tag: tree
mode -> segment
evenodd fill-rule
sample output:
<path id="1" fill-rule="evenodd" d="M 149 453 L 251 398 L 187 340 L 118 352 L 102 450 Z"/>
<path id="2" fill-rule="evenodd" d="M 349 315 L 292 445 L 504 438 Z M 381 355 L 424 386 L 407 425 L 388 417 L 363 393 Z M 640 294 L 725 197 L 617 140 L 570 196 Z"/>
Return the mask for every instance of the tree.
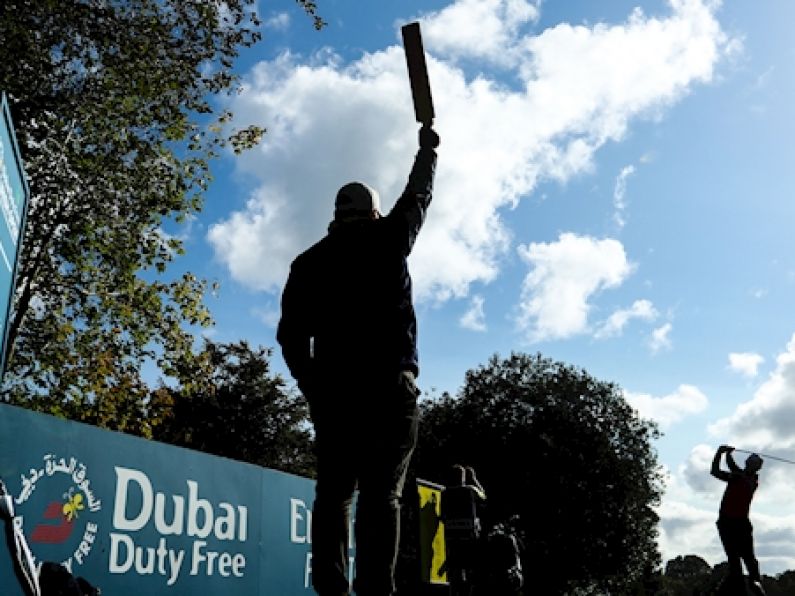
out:
<path id="1" fill-rule="evenodd" d="M 659 589 L 650 593 L 661 596 L 737 596 L 737 587 L 733 582 L 729 582 L 728 562 L 723 561 L 712 567 L 699 556 L 691 554 L 674 558 L 666 564 L 665 572 L 661 576 L 661 585 Z M 795 571 L 786 571 L 774 577 L 762 575 L 762 584 L 767 596 L 790 596 L 795 593 Z M 749 596 L 755 593 L 750 588 L 748 579 L 746 576 L 746 588 L 742 593 Z"/>
<path id="2" fill-rule="evenodd" d="M 215 106 L 211 99 L 239 88 L 231 66 L 240 51 L 261 39 L 253 0 L 6 0 L 0 4 L 0 32 L 5 58 L 0 65 L 0 89 L 7 92 L 32 193 L 7 344 L 10 355 L 3 397 L 9 401 L 107 427 L 146 435 L 149 429 L 140 415 L 149 390 L 139 376 L 142 364 L 153 360 L 168 376 L 179 364 L 194 357 L 192 328 L 211 325 L 212 319 L 202 299 L 208 284 L 191 273 L 167 277 L 166 268 L 184 250 L 180 240 L 163 232 L 163 222 L 182 221 L 201 210 L 203 194 L 211 180 L 210 162 L 226 145 L 239 152 L 257 142 L 265 130 L 256 126 L 240 130 L 230 129 L 232 114 Z M 313 2 L 297 0 L 318 27 L 323 25 Z"/>
<path id="3" fill-rule="evenodd" d="M 694 555 L 678 556 L 666 563 L 665 570 L 661 577 L 662 586 L 659 592 L 660 596 L 691 596 L 695 594 L 708 594 L 716 589 L 722 578 L 716 577 L 711 566 L 701 557 Z"/>
<path id="4" fill-rule="evenodd" d="M 670 578 L 679 579 L 692 580 L 696 578 L 707 577 L 711 574 L 712 568 L 704 559 L 695 555 L 688 555 L 684 556 L 679 556 L 667 562 L 665 569 L 665 575 Z"/>
<path id="5" fill-rule="evenodd" d="M 795 571 L 788 570 L 776 576 L 775 580 L 773 580 L 767 576 L 763 577 L 763 584 L 769 596 L 783 596 L 795 594 Z"/>
<path id="6" fill-rule="evenodd" d="M 190 377 L 191 381 L 173 388 L 162 385 L 154 393 L 148 407 L 159 423 L 152 428 L 153 438 L 176 445 L 302 475 L 311 475 L 314 470 L 311 434 L 308 427 L 308 410 L 304 400 L 286 391 L 284 379 L 270 373 L 271 350 L 263 348 L 251 349 L 246 342 L 220 345 L 206 340 L 204 349 L 189 367 L 179 371 L 179 377 Z"/>
<path id="7" fill-rule="evenodd" d="M 456 398 L 446 395 L 423 404 L 418 447 L 414 463 L 417 476 L 443 482 L 445 472 L 454 462 L 473 466 L 488 494 L 487 525 L 513 514 L 519 514 L 526 545 L 525 560 L 526 576 L 536 594 L 588 593 L 625 593 L 660 565 L 655 539 L 658 518 L 652 509 L 661 496 L 662 480 L 656 456 L 649 442 L 659 435 L 654 424 L 638 417 L 615 384 L 597 380 L 583 370 L 536 355 L 513 354 L 508 359 L 491 358 L 488 364 L 467 372 L 464 385 Z"/>

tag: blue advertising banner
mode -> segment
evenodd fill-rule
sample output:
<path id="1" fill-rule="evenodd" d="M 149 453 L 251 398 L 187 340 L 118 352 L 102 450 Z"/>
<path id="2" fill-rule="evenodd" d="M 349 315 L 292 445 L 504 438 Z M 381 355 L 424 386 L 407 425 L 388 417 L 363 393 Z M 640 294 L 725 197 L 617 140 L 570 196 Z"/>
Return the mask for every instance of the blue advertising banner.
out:
<path id="1" fill-rule="evenodd" d="M 5 369 L 7 324 L 12 300 L 18 255 L 21 242 L 29 193 L 23 170 L 21 159 L 17 145 L 10 113 L 5 94 L 0 98 L 0 333 L 0 376 Z"/>
<path id="2" fill-rule="evenodd" d="M 313 480 L 56 418 L 7 405 L 0 405 L 0 475 L 14 499 L 16 521 L 22 528 L 37 564 L 46 561 L 61 562 L 77 577 L 81 575 L 108 595 L 260 595 L 295 596 L 311 594 L 311 509 L 314 496 Z M 11 555 L 0 540 L 0 584 L 3 594 L 16 594 Z"/>

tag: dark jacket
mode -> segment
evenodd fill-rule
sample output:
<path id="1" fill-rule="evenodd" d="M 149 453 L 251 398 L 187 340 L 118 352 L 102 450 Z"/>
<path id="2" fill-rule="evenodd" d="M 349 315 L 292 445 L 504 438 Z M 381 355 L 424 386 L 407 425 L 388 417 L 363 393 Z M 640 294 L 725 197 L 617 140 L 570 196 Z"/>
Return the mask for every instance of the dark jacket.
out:
<path id="1" fill-rule="evenodd" d="M 431 200 L 436 157 L 433 149 L 419 149 L 406 188 L 388 215 L 377 220 L 363 220 L 330 226 L 329 234 L 295 259 L 282 295 L 282 314 L 277 333 L 284 357 L 292 375 L 303 389 L 318 375 L 350 376 L 355 379 L 363 375 L 373 378 L 411 369 L 418 376 L 417 334 L 416 319 L 412 301 L 412 288 L 407 261 Z"/>
<path id="2" fill-rule="evenodd" d="M 480 522 L 478 514 L 478 506 L 483 499 L 474 486 L 464 485 L 446 487 L 442 492 L 440 505 L 441 513 L 441 518 L 445 525 L 445 536 L 447 540 L 452 538 L 467 539 L 477 539 L 480 534 Z"/>

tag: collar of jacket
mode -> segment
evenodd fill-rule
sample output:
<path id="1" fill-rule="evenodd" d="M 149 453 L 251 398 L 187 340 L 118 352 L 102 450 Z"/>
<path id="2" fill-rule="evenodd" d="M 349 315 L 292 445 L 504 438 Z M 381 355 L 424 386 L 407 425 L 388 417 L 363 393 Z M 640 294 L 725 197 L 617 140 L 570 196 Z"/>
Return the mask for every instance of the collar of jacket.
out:
<path id="1" fill-rule="evenodd" d="M 367 225 L 373 221 L 375 221 L 367 217 L 356 216 L 352 217 L 337 218 L 331 222 L 328 227 L 328 232 L 331 233 L 343 229 L 350 229 Z"/>

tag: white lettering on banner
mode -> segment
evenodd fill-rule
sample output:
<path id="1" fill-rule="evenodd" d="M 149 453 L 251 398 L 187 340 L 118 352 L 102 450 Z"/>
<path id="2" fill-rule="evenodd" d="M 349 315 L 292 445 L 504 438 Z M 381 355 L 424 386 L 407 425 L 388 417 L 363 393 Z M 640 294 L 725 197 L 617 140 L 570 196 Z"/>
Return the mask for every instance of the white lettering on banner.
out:
<path id="1" fill-rule="evenodd" d="M 238 540 L 241 542 L 245 542 L 247 539 L 247 515 L 248 511 L 246 506 L 238 506 L 238 514 L 239 518 L 238 525 Z"/>
<path id="2" fill-rule="evenodd" d="M 177 495 L 172 495 L 172 499 L 174 504 L 174 514 L 170 525 L 165 520 L 165 495 L 158 493 L 155 497 L 155 527 L 160 534 L 167 535 L 181 535 L 183 530 L 184 504 L 184 497 Z"/>
<path id="3" fill-rule="evenodd" d="M 312 511 L 307 508 L 306 504 L 302 499 L 292 498 L 290 500 L 290 532 L 291 542 L 299 544 L 311 544 L 311 529 Z M 298 528 L 300 523 L 303 528 Z"/>
<path id="4" fill-rule="evenodd" d="M 224 540 L 233 540 L 235 532 L 235 512 L 231 504 L 225 503 L 219 504 L 219 508 L 223 509 L 228 514 L 225 516 L 218 516 L 215 522 L 215 533 L 218 538 Z M 225 526 L 226 530 L 221 529 Z"/>
<path id="5" fill-rule="evenodd" d="M 124 534 L 110 533 L 111 541 L 109 571 L 114 574 L 127 573 L 134 565 L 137 573 L 141 575 L 154 574 L 156 565 L 158 574 L 168 577 L 167 583 L 169 587 L 177 581 L 185 554 L 184 550 L 167 548 L 166 538 L 159 538 L 158 548 L 136 546 L 131 537 Z M 144 564 L 144 552 L 146 552 L 146 564 Z M 165 567 L 168 562 L 168 571 Z"/>
<path id="6" fill-rule="evenodd" d="M 82 539 L 78 546 L 78 547 L 73 556 L 81 566 L 82 566 L 84 557 L 90 554 L 91 546 L 95 540 L 98 527 L 97 524 L 90 522 L 86 524 L 86 529 Z"/>
<path id="7" fill-rule="evenodd" d="M 156 491 L 147 475 L 139 470 L 116 466 L 116 489 L 113 517 L 113 529 L 128 532 L 138 532 L 148 527 L 161 535 L 156 545 L 135 542 L 141 538 L 124 533 L 112 532 L 109 558 L 109 572 L 115 574 L 133 572 L 139 575 L 159 575 L 165 577 L 168 587 L 177 582 L 188 549 L 170 547 L 164 536 L 181 536 L 184 530 L 187 537 L 195 537 L 190 548 L 190 575 L 199 575 L 227 577 L 243 577 L 246 561 L 244 553 L 207 548 L 208 542 L 202 539 L 211 537 L 219 541 L 234 541 L 245 542 L 247 538 L 248 508 L 244 506 L 221 502 L 216 505 L 201 497 L 199 483 L 193 480 L 186 480 L 188 497 Z M 171 511 L 166 511 L 169 502 L 174 504 Z"/>
<path id="8" fill-rule="evenodd" d="M 216 570 L 222 576 L 227 577 L 230 575 L 228 567 L 233 567 L 231 574 L 237 577 L 243 577 L 243 571 L 242 570 L 245 566 L 245 557 L 238 552 L 234 556 L 227 552 L 220 552 L 208 550 L 203 550 L 207 543 L 197 539 L 193 544 L 193 553 L 190 575 L 198 575 L 201 567 L 204 566 L 206 575 L 211 576 L 215 574 Z"/>
<path id="9" fill-rule="evenodd" d="M 310 580 L 311 582 L 312 564 L 312 553 L 310 552 L 306 554 L 305 566 L 304 579 L 304 588 L 309 589 L 311 586 Z"/>
<path id="10" fill-rule="evenodd" d="M 136 531 L 144 527 L 148 521 L 151 514 L 153 499 L 152 486 L 145 474 L 137 470 L 115 467 L 117 477 L 113 521 L 114 528 L 121 530 Z M 130 481 L 134 481 L 140 489 L 142 497 L 141 509 L 135 519 L 127 519 L 126 515 L 128 487 Z"/>
<path id="11" fill-rule="evenodd" d="M 162 535 L 181 535 L 184 522 L 184 497 L 180 495 L 171 495 L 174 506 L 171 522 L 167 524 L 165 511 L 166 495 L 159 492 L 155 493 L 148 477 L 141 471 L 115 466 L 117 478 L 113 520 L 114 528 L 118 530 L 135 531 L 141 530 L 148 524 L 154 510 L 155 529 Z M 219 540 L 246 542 L 247 536 L 247 507 L 240 505 L 236 507 L 226 502 L 219 503 L 218 507 L 221 511 L 216 516 L 213 506 L 208 500 L 199 497 L 199 487 L 197 481 L 187 480 L 188 491 L 187 520 L 187 536 L 206 538 L 212 533 Z M 137 485 L 137 490 L 140 497 L 140 510 L 128 517 L 128 496 L 131 490 L 131 484 Z"/>
<path id="12" fill-rule="evenodd" d="M 208 500 L 198 498 L 198 484 L 194 481 L 187 480 L 189 490 L 188 515 L 188 525 L 187 532 L 189 536 L 197 536 L 200 538 L 206 538 L 211 533 L 213 526 L 213 516 L 212 507 Z M 198 512 L 200 508 L 204 518 L 204 524 L 200 529 L 197 523 Z"/>
<path id="13" fill-rule="evenodd" d="M 21 475 L 22 490 L 14 501 L 19 507 L 14 522 L 20 532 L 31 528 L 23 523 L 26 516 L 32 526 L 32 539 L 37 533 L 41 533 L 37 542 L 61 544 L 60 555 L 69 557 L 59 561 L 70 573 L 75 569 L 74 562 L 82 566 L 91 552 L 100 526 L 91 518 L 101 510 L 102 500 L 96 497 L 89 478 L 87 466 L 74 457 L 57 457 L 52 453 L 47 453 L 43 458 L 43 466 L 39 468 L 31 468 L 28 475 Z M 51 500 L 47 509 L 50 513 L 45 518 L 41 510 L 25 513 L 28 500 L 43 480 L 43 488 L 38 489 L 56 498 L 54 504 Z M 61 492 L 63 484 L 60 488 L 62 503 L 58 502 L 49 479 L 54 476 L 68 487 L 66 492 Z M 74 540 L 65 541 L 76 530 L 75 535 L 81 537 L 73 551 Z M 40 567 L 35 551 L 31 551 L 31 557 L 36 565 Z M 56 506 L 54 516 L 52 512 L 52 505 Z M 51 551 L 49 559 L 54 559 Z M 44 523 L 35 523 L 41 519 Z M 82 530 L 78 529 L 83 524 Z"/>

